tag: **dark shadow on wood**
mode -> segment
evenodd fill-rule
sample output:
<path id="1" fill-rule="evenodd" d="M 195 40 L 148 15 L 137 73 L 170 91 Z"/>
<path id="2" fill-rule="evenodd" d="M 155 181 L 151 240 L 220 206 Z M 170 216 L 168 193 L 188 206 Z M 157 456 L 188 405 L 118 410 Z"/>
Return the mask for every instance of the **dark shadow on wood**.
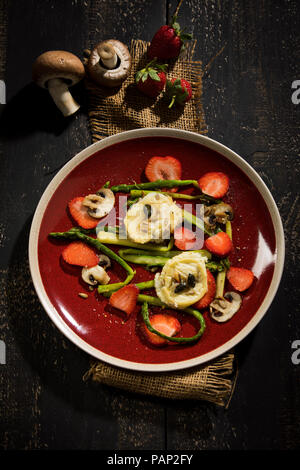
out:
<path id="1" fill-rule="evenodd" d="M 47 90 L 43 89 L 32 83 L 30 83 L 22 89 L 2 107 L 0 118 L 0 137 L 4 140 L 15 140 L 23 138 L 38 131 L 42 131 L 56 135 L 60 135 L 76 117 L 80 113 L 87 114 L 87 99 L 86 92 L 82 83 L 72 87 L 71 91 L 74 98 L 81 106 L 79 110 L 76 114 L 65 118 L 57 108 Z"/>

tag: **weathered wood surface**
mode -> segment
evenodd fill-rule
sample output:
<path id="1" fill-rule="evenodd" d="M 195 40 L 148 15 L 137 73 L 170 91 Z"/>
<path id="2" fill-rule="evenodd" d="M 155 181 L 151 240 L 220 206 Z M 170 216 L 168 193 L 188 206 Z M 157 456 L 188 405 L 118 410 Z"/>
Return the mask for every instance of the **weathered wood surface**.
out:
<path id="1" fill-rule="evenodd" d="M 291 363 L 291 341 L 300 339 L 298 270 L 299 242 L 299 108 L 291 103 L 291 82 L 300 78 L 299 61 L 299 8 L 297 0 L 277 2 L 255 0 L 251 2 L 203 0 L 186 0 L 181 7 L 181 22 L 198 40 L 197 57 L 207 64 L 214 58 L 205 76 L 203 101 L 210 136 L 229 146 L 253 165 L 272 191 L 281 212 L 287 240 L 286 268 L 280 288 L 269 312 L 259 326 L 237 349 L 240 370 L 236 389 L 228 410 L 203 402 L 172 403 L 152 398 L 140 397 L 113 389 L 83 382 L 82 378 L 90 359 L 58 332 L 42 309 L 32 286 L 27 259 L 28 236 L 33 212 L 45 188 L 59 168 L 75 154 L 91 142 L 85 108 L 67 126 L 48 100 L 31 83 L 31 63 L 42 51 L 53 49 L 67 49 L 81 56 L 84 49 L 103 37 L 116 37 L 129 44 L 132 37 L 150 40 L 155 31 L 170 18 L 177 2 L 98 0 L 44 0 L 38 4 L 32 0 L 0 1 L 0 39 L 0 74 L 5 70 L 8 103 L 0 122 L 0 249 L 1 259 L 0 337 L 7 345 L 7 364 L 0 367 L 0 449 L 270 449 L 299 447 L 300 438 L 299 429 L 300 407 L 299 377 L 300 367 Z M 7 32 L 3 22 L 7 15 L 8 21 Z M 83 99 L 82 89 L 78 86 L 77 93 Z"/>

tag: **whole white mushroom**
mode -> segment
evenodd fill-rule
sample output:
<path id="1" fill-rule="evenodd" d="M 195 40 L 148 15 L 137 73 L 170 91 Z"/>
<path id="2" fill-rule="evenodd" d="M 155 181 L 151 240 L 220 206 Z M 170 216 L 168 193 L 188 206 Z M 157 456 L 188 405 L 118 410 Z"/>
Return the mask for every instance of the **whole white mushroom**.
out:
<path id="1" fill-rule="evenodd" d="M 115 87 L 120 86 L 122 82 L 126 79 L 129 73 L 131 65 L 131 57 L 128 49 L 126 45 L 119 41 L 114 39 L 108 39 L 110 40 L 103 41 L 97 44 L 92 50 L 86 65 L 88 74 L 96 83 L 109 87 Z"/>
<path id="2" fill-rule="evenodd" d="M 78 83 L 85 75 L 85 71 L 84 66 L 79 58 L 70 52 L 57 50 L 58 51 L 48 51 L 40 55 L 34 62 L 32 72 L 34 82 L 39 86 L 48 90 L 55 104 L 65 117 L 72 115 L 80 108 L 80 105 L 75 101 L 70 92 L 69 88 Z"/>

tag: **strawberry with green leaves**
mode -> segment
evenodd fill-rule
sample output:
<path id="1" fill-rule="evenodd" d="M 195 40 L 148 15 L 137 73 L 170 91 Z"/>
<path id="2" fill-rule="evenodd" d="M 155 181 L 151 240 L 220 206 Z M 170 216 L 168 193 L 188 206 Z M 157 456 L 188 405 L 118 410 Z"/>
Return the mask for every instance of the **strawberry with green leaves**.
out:
<path id="1" fill-rule="evenodd" d="M 166 90 L 165 95 L 170 100 L 169 109 L 175 104 L 183 105 L 187 102 L 192 98 L 192 89 L 191 85 L 188 81 L 184 79 L 175 78 L 171 80 L 167 80 L 166 86 Z"/>
<path id="2" fill-rule="evenodd" d="M 164 88 L 166 83 L 166 76 L 165 72 L 168 64 L 159 64 L 153 59 L 146 67 L 139 71 L 137 73 L 135 78 L 138 89 L 143 93 L 148 96 L 154 98 L 158 96 Z"/>
<path id="3" fill-rule="evenodd" d="M 179 56 L 181 51 L 184 47 L 184 43 L 192 38 L 191 34 L 187 33 L 180 29 L 180 25 L 177 21 L 177 15 L 172 18 L 171 24 L 162 26 L 159 29 L 155 34 L 152 40 L 148 50 L 148 57 L 151 59 L 164 60 L 173 59 Z"/>

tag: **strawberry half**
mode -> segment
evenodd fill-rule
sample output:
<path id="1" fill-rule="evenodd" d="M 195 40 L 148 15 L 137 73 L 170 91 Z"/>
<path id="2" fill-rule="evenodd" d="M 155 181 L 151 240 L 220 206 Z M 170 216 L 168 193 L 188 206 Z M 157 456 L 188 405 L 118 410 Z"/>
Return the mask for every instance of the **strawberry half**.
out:
<path id="1" fill-rule="evenodd" d="M 195 303 L 193 307 L 197 309 L 203 309 L 208 307 L 210 303 L 214 300 L 216 291 L 216 282 L 214 277 L 211 272 L 207 269 L 207 280 L 208 290 L 204 296 L 196 303 Z"/>
<path id="2" fill-rule="evenodd" d="M 90 216 L 87 211 L 87 208 L 83 206 L 84 197 L 76 197 L 70 201 L 68 205 L 70 213 L 72 217 L 76 222 L 77 224 L 83 228 L 88 229 L 95 228 L 98 224 L 99 222 L 100 221 Z"/>
<path id="3" fill-rule="evenodd" d="M 187 228 L 183 227 L 177 227 L 174 232 L 174 242 L 176 247 L 181 250 L 186 251 L 184 250 L 188 250 L 199 249 L 197 248 L 199 247 L 195 248 L 197 241 L 197 239 L 195 235 L 192 231 Z"/>
<path id="4" fill-rule="evenodd" d="M 98 265 L 99 259 L 95 251 L 84 243 L 79 241 L 76 241 L 71 243 L 63 250 L 62 255 L 63 259 L 69 264 L 74 265 L 85 267 L 92 267 Z"/>
<path id="5" fill-rule="evenodd" d="M 164 334 L 168 336 L 174 336 L 180 332 L 181 328 L 180 322 L 174 317 L 170 315 L 166 314 L 154 314 L 150 319 L 150 323 L 153 328 Z M 164 345 L 168 343 L 168 340 L 161 337 L 154 333 L 150 332 L 145 324 L 143 324 L 144 333 L 149 342 L 154 345 Z"/>
<path id="6" fill-rule="evenodd" d="M 166 76 L 165 72 L 168 64 L 158 64 L 154 59 L 143 69 L 137 72 L 135 79 L 138 89 L 143 93 L 150 97 L 157 97 L 164 88 L 166 81 Z"/>
<path id="7" fill-rule="evenodd" d="M 129 316 L 134 310 L 136 306 L 138 294 L 139 294 L 139 289 L 133 284 L 127 285 L 118 290 L 111 295 L 109 300 L 109 304 L 114 307 L 125 312 Z"/>
<path id="8" fill-rule="evenodd" d="M 171 24 L 162 26 L 159 29 L 155 34 L 152 40 L 148 50 L 148 57 L 151 59 L 157 58 L 158 60 L 162 60 L 176 58 L 184 47 L 184 43 L 192 38 L 192 35 L 181 30 L 178 22 L 177 21 L 177 15 L 172 18 Z"/>
<path id="9" fill-rule="evenodd" d="M 145 169 L 145 174 L 149 181 L 164 180 L 172 180 L 181 179 L 182 169 L 180 161 L 175 158 L 171 156 L 160 157 L 158 156 L 154 156 L 149 160 L 147 165 Z"/>
<path id="10" fill-rule="evenodd" d="M 175 78 L 171 80 L 167 80 L 166 85 L 166 89 L 165 96 L 170 100 L 169 109 L 175 104 L 183 105 L 187 102 L 192 98 L 192 86 L 187 80 Z"/>
<path id="11" fill-rule="evenodd" d="M 227 175 L 221 172 L 208 172 L 201 177 L 198 182 L 202 192 L 208 195 L 216 198 L 220 198 L 224 196 L 228 190 L 229 186 L 229 179 Z"/>
<path id="12" fill-rule="evenodd" d="M 232 241 L 231 240 L 227 233 L 223 232 L 216 233 L 218 234 L 212 236 L 205 240 L 205 245 L 206 249 L 215 255 L 222 257 L 226 256 L 227 255 L 232 251 L 233 247 Z"/>
<path id="13" fill-rule="evenodd" d="M 226 276 L 230 283 L 233 287 L 236 290 L 241 292 L 244 291 L 249 288 L 252 284 L 254 279 L 254 275 L 252 271 L 244 268 L 234 267 L 230 267 L 230 268 L 227 272 Z"/>

